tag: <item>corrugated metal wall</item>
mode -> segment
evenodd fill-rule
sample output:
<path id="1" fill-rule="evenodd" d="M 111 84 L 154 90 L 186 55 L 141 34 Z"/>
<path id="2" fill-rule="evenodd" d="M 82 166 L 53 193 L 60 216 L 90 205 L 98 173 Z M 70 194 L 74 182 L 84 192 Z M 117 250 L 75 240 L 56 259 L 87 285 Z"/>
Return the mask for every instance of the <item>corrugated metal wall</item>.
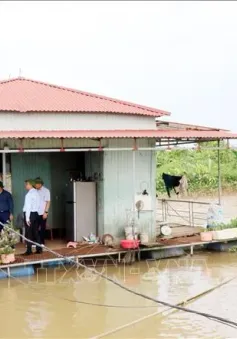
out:
<path id="1" fill-rule="evenodd" d="M 85 164 L 85 175 L 93 177 L 94 173 L 101 173 L 101 180 L 97 184 L 97 192 L 98 234 L 109 233 L 119 236 L 123 235 L 123 228 L 128 224 L 128 219 L 131 215 L 132 206 L 134 202 L 133 181 L 133 151 L 112 151 L 108 152 L 87 152 L 84 157 L 83 153 L 79 153 L 23 154 L 12 154 L 12 183 L 16 214 L 22 211 L 25 193 L 24 186 L 24 180 L 29 177 L 41 176 L 44 180 L 46 185 L 51 191 L 51 196 L 52 204 L 51 211 L 48 222 L 52 224 L 52 214 L 53 216 L 53 228 L 63 227 L 64 219 L 63 213 L 65 200 L 64 195 L 65 183 L 69 180 L 68 173 L 72 170 L 82 168 Z M 155 228 L 155 200 L 156 164 L 155 151 L 136 151 L 135 168 L 136 168 L 135 175 L 136 182 L 135 187 L 135 193 L 141 193 L 145 188 L 153 198 L 153 211 L 141 212 L 140 217 L 138 221 L 140 230 L 147 231 L 151 236 L 154 232 Z M 120 140 L 112 139 L 107 141 L 109 147 L 133 147 L 133 140 Z M 143 147 L 155 147 L 155 140 L 138 140 L 138 146 Z"/>
<path id="2" fill-rule="evenodd" d="M 124 151 L 114 152 L 105 152 L 104 157 L 104 232 L 114 234 L 120 237 L 123 235 L 123 230 L 132 214 L 131 212 L 135 197 L 134 198 L 133 185 L 133 151 Z M 152 197 L 153 205 L 153 211 L 140 212 L 140 217 L 138 220 L 136 212 L 136 221 L 140 230 L 148 232 L 150 236 L 154 235 L 155 227 L 155 211 L 156 191 L 155 187 L 156 171 L 155 151 L 136 151 L 135 168 L 135 194 L 141 193 L 145 188 Z M 132 141 L 126 140 L 111 140 L 109 146 L 110 147 L 132 147 Z M 142 140 L 138 142 L 140 147 L 155 147 L 155 140 Z"/>
<path id="3" fill-rule="evenodd" d="M 45 183 L 45 186 L 51 189 L 51 180 L 50 161 L 49 163 L 50 155 L 48 154 L 11 154 L 11 162 L 12 184 L 12 192 L 14 200 L 15 208 L 15 217 L 18 213 L 22 213 L 22 210 L 24 202 L 24 197 L 26 193 L 24 186 L 24 182 L 26 179 L 33 178 L 39 176 L 43 178 Z M 52 213 L 50 213 L 49 218 L 49 223 L 53 222 L 52 221 Z"/>

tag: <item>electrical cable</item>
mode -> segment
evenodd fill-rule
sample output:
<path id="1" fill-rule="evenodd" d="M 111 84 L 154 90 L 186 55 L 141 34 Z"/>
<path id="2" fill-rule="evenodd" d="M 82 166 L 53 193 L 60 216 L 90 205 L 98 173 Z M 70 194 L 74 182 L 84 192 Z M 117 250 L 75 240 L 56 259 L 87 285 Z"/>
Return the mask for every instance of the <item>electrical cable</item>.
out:
<path id="1" fill-rule="evenodd" d="M 217 289 L 229 283 L 237 278 L 237 277 L 233 277 L 217 285 L 194 296 L 182 301 L 175 305 L 176 306 L 181 306 L 191 302 L 195 301 L 196 299 L 208 294 Z M 99 306 L 119 308 L 134 308 L 133 306 L 117 305 L 112 305 L 100 304 L 75 300 L 63 298 L 65 300 L 72 302 L 90 305 L 93 306 Z M 137 308 L 147 308 L 158 307 L 155 305 L 150 305 L 152 306 L 134 307 Z M 178 310 L 173 310 L 176 311 Z"/>
<path id="2" fill-rule="evenodd" d="M 48 251 L 49 252 L 53 254 L 57 257 L 64 259 L 64 260 L 75 264 L 79 267 L 86 269 L 92 273 L 93 273 L 108 281 L 128 292 L 143 298 L 168 307 L 172 308 L 189 313 L 202 316 L 215 321 L 220 321 L 224 323 L 226 325 L 231 325 L 236 327 L 237 330 L 237 322 L 210 314 L 203 312 L 201 312 L 190 309 L 176 305 L 163 301 L 154 298 L 144 294 L 131 289 L 123 285 L 115 280 L 111 278 L 106 276 L 102 273 L 93 268 L 87 267 L 87 266 L 76 261 L 71 258 L 68 258 L 54 251 L 47 247 L 33 241 L 20 234 L 17 232 L 12 228 L 0 222 L 1 225 L 5 228 L 11 231 L 21 237 L 28 242 Z"/>
<path id="3" fill-rule="evenodd" d="M 98 307 L 113 308 L 132 309 L 142 309 L 157 308 L 157 305 L 144 306 L 140 306 L 122 305 L 102 304 L 98 303 L 88 302 L 81 300 L 75 300 L 67 298 L 61 297 L 56 296 L 57 300 L 58 299 L 70 302 L 75 303 L 92 306 Z M 40 290 L 39 290 L 35 288 L 31 285 L 29 285 L 17 278 L 9 274 L 9 277 L 16 281 L 21 283 L 21 284 L 30 288 L 35 292 L 40 294 L 41 295 L 42 291 L 49 297 L 56 297 L 51 293 L 46 293 L 44 289 Z M 0 268 L 0 271 L 4 272 L 4 268 Z"/>
<path id="4" fill-rule="evenodd" d="M 81 304 L 92 306 L 100 307 L 113 308 L 133 309 L 137 309 L 152 308 L 157 308 L 157 305 L 145 306 L 135 306 L 127 305 L 129 306 L 123 305 L 118 305 L 104 304 L 88 302 L 83 301 L 79 300 L 74 300 L 66 298 L 60 298 L 62 299 L 69 302 Z"/>
<path id="5" fill-rule="evenodd" d="M 69 302 L 81 304 L 98 307 L 115 308 L 135 309 L 148 308 L 157 308 L 157 305 L 141 306 L 122 305 L 110 304 L 102 304 L 98 303 L 88 302 L 81 300 L 75 300 L 67 298 L 61 297 L 56 297 L 58 298 Z M 210 293 L 218 288 L 219 288 L 225 285 L 235 279 L 237 278 L 235 277 L 232 278 L 227 280 L 207 290 L 187 299 L 180 302 L 177 305 L 181 306 L 194 301 L 198 298 Z M 24 285 L 28 285 L 17 278 L 13 276 L 10 275 L 8 276 L 17 281 L 18 281 Z M 34 291 L 38 292 L 38 290 L 29 285 Z M 2 271 L 4 269 L 0 268 L 1 272 Z M 51 294 L 47 296 L 54 296 Z M 172 308 L 168 308 L 169 311 Z M 173 312 L 177 311 L 178 310 L 174 310 Z"/>
<path id="6" fill-rule="evenodd" d="M 170 312 L 171 308 L 167 307 L 166 309 L 159 311 L 156 312 L 135 320 L 131 322 L 118 327 L 114 329 L 95 336 L 90 339 L 98 339 L 109 335 L 124 329 L 128 327 L 155 316 L 160 315 L 164 317 L 168 316 L 173 313 L 178 311 L 175 309 Z M 234 277 L 215 286 L 196 295 L 178 303 L 175 305 L 183 305 L 194 301 L 198 298 L 199 298 L 228 283 L 236 278 L 237 277 Z M 10 275 L 8 276 L 17 281 L 18 281 L 22 284 L 33 289 L 33 290 L 41 295 L 42 291 L 38 292 L 38 289 L 36 289 L 31 285 L 29 285 L 17 278 Z M 80 303 L 84 304 L 84 302 L 82 301 L 77 300 L 73 300 L 56 296 L 53 294 L 47 294 L 48 297 L 55 297 L 58 299 L 64 300 L 66 301 Z M 109 305 L 103 304 L 89 303 L 89 302 L 85 304 L 87 304 L 91 306 L 95 306 L 112 307 L 120 308 L 122 306 L 118 305 Z M 129 308 L 129 305 L 128 307 L 124 305 L 122 308 Z M 46 294 L 44 288 L 43 292 Z M 163 315 L 165 314 L 164 313 L 168 312 L 168 314 Z M 4 269 L 0 268 L 2 272 L 3 270 Z M 152 306 L 146 306 L 149 307 L 154 307 Z M 228 325 L 232 327 L 234 326 L 230 325 Z M 158 306 L 153 306 L 156 307 Z"/>

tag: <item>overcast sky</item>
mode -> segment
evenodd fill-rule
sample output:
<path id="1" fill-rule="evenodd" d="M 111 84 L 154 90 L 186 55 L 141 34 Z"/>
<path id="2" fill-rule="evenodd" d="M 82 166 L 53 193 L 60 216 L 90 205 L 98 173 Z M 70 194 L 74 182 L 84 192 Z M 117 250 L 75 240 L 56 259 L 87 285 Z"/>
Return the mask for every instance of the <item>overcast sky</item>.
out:
<path id="1" fill-rule="evenodd" d="M 236 116 L 237 106 L 236 94 L 237 88 L 237 2 L 177 1 L 178 2 L 120 1 L 53 2 L 47 1 L 42 2 L 0 1 L 0 80 L 18 76 L 21 68 L 21 75 L 25 77 L 84 90 L 171 111 L 173 116 L 170 120 L 227 128 L 237 132 L 237 120 Z"/>

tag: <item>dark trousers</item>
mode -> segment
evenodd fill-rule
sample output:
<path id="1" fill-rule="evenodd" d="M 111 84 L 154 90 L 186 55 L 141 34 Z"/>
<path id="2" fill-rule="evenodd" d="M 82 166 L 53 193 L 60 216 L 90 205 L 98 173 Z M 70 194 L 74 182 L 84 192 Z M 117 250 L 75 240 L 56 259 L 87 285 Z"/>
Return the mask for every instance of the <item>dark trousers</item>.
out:
<path id="1" fill-rule="evenodd" d="M 38 220 L 38 213 L 36 212 L 31 212 L 30 215 L 30 226 L 28 226 L 26 222 L 25 213 L 24 214 L 25 232 L 25 237 L 32 241 L 39 243 L 40 243 L 39 231 Z M 32 243 L 28 242 L 27 243 L 27 252 L 32 252 Z M 40 247 L 36 246 L 36 250 L 37 252 L 41 252 L 42 251 Z"/>
<path id="2" fill-rule="evenodd" d="M 4 224 L 6 224 L 9 219 L 10 215 L 10 212 L 8 211 L 3 211 L 5 212 L 0 212 L 0 222 Z M 3 227 L 0 223 L 0 232 L 2 231 Z"/>
<path id="3" fill-rule="evenodd" d="M 44 245 L 45 244 L 45 240 L 46 226 L 47 219 L 43 219 L 43 215 L 39 215 L 38 222 L 39 227 L 40 243 Z"/>

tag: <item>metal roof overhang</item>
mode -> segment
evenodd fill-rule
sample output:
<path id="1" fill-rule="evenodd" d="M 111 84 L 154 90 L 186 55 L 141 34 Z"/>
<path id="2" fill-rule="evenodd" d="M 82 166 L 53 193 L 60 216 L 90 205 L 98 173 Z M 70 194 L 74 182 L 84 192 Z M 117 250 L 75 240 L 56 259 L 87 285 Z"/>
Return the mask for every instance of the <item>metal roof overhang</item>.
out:
<path id="1" fill-rule="evenodd" d="M 157 118 L 156 121 L 156 123 L 157 129 L 164 130 L 164 129 L 175 130 L 190 130 L 209 131 L 221 131 L 230 132 L 229 130 L 211 127 L 197 125 L 191 124 L 182 123 L 170 121 L 161 120 Z"/>
<path id="2" fill-rule="evenodd" d="M 205 142 L 212 141 L 237 139 L 237 134 L 221 130 L 191 130 L 193 129 L 187 130 L 172 130 L 166 129 L 168 130 L 158 130 L 158 134 L 159 134 L 156 138 L 156 140 L 159 146 L 161 146 L 165 144 L 172 145 L 188 144 Z"/>
<path id="3" fill-rule="evenodd" d="M 174 130 L 161 130 L 155 129 L 153 130 L 88 130 L 54 131 L 0 131 L 0 140 L 2 140 L 2 148 L 0 149 L 0 153 L 37 152 L 61 152 L 65 151 L 70 152 L 103 151 L 113 151 L 148 150 L 160 150 L 164 147 L 180 147 L 179 145 L 192 144 L 198 143 L 198 148 L 200 147 L 199 143 L 206 141 L 216 141 L 233 139 L 237 139 L 237 134 L 221 131 Z M 110 138 L 123 139 L 133 139 L 133 146 L 122 148 L 124 147 L 110 148 L 102 142 Z M 44 140 L 47 139 L 52 139 L 60 141 L 58 145 L 51 148 L 42 145 L 38 147 L 31 148 L 28 143 L 26 148 L 24 141 L 35 140 Z M 65 146 L 64 140 L 65 141 L 70 139 L 88 139 L 95 140 L 99 143 L 85 148 L 70 145 L 72 146 Z M 144 147 L 140 147 L 135 141 L 139 139 L 151 139 L 155 140 L 154 146 Z M 9 148 L 8 143 L 9 140 L 19 140 L 19 145 Z M 223 146 L 220 147 L 219 141 L 216 149 L 226 148 Z M 229 147 L 229 143 L 227 143 L 227 148 Z"/>
<path id="4" fill-rule="evenodd" d="M 75 139 L 81 138 L 98 139 L 125 138 L 134 138 L 138 139 L 145 138 L 155 139 L 159 142 L 168 141 L 175 142 L 179 141 L 184 142 L 196 142 L 216 140 L 231 139 L 237 139 L 237 134 L 219 130 L 169 130 L 171 129 L 163 130 L 155 129 L 153 130 L 87 130 L 43 131 L 0 131 L 0 139 L 66 139 L 70 138 Z"/>

